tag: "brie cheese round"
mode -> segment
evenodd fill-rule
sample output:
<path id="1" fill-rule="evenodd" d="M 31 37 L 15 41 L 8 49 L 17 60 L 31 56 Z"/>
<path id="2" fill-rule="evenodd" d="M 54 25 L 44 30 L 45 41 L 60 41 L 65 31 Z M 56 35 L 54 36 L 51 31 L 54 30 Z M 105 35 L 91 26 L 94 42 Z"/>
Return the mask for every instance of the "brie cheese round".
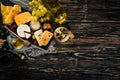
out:
<path id="1" fill-rule="evenodd" d="M 29 37 L 30 39 L 31 33 L 30 35 L 31 30 L 29 26 L 25 24 L 23 25 L 18 26 L 17 31 L 17 33 L 20 37 L 28 39 Z"/>

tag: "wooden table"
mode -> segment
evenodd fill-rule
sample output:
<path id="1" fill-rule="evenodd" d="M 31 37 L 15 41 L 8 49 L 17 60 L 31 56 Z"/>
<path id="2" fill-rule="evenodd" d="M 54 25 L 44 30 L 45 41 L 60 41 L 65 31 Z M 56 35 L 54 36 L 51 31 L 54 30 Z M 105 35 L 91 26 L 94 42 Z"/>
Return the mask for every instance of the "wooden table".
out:
<path id="1" fill-rule="evenodd" d="M 58 43 L 54 46 L 56 46 L 57 53 L 53 53 L 44 55 L 39 58 L 35 59 L 25 59 L 25 60 L 13 63 L 12 66 L 6 67 L 3 69 L 4 68 L 0 68 L 0 80 L 16 80 L 14 79 L 21 80 L 72 80 L 119 80 L 120 76 L 120 47 L 120 1 L 118 0 L 59 0 L 63 5 L 67 11 L 68 15 L 68 24 L 70 25 L 71 31 L 75 34 L 75 38 L 63 44 Z"/>

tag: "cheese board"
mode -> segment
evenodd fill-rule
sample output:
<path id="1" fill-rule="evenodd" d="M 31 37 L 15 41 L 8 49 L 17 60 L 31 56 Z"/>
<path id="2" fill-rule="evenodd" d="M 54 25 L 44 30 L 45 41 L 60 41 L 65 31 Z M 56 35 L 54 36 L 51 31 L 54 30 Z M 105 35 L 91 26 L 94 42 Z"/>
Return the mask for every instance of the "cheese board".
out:
<path id="1" fill-rule="evenodd" d="M 58 1 L 59 0 L 55 0 L 59 3 L 53 3 L 57 6 L 54 6 L 54 7 L 49 4 L 52 3 L 47 0 L 23 0 L 11 0 L 7 1 L 5 0 L 1 0 L 1 11 L 2 17 L 1 26 L 5 26 L 10 29 L 10 33 L 7 37 L 6 35 L 8 41 L 11 47 L 12 44 L 12 47 L 10 48 L 16 48 L 14 50 L 19 52 L 24 53 L 26 54 L 27 57 L 36 57 L 42 52 L 37 53 L 33 50 L 30 50 L 34 45 L 34 48 L 32 49 L 36 48 L 41 51 L 43 51 L 42 53 L 48 53 L 53 51 L 54 53 L 55 51 L 55 49 L 50 49 L 52 48 L 56 48 L 52 46 L 54 46 L 56 42 L 57 41 L 62 43 L 68 41 L 70 37 L 68 34 L 70 32 L 69 27 L 67 23 L 66 21 L 66 17 L 67 15 L 65 11 L 61 5 Z M 16 36 L 12 35 L 11 32 L 15 34 L 19 38 L 23 41 L 30 42 L 31 45 L 30 46 L 22 45 L 24 46 L 19 49 L 14 47 L 13 43 L 16 39 Z M 64 29 L 66 30 L 65 33 L 66 38 L 63 40 L 59 40 L 58 37 L 60 35 L 56 35 L 57 31 L 62 34 L 63 31 L 59 31 L 59 27 L 60 29 L 62 25 L 62 29 Z M 33 54 L 29 55 L 27 54 L 25 53 L 27 52 L 29 52 L 29 49 Z M 27 9 L 28 5 L 30 7 L 29 10 Z M 38 55 L 33 55 L 36 53 Z M 20 46 L 22 44 L 21 42 Z M 7 10 L 10 9 L 12 10 Z M 63 34 L 62 37 L 64 34 L 63 32 Z M 65 25 L 67 24 L 67 26 Z M 57 4 L 59 5 L 56 5 Z"/>

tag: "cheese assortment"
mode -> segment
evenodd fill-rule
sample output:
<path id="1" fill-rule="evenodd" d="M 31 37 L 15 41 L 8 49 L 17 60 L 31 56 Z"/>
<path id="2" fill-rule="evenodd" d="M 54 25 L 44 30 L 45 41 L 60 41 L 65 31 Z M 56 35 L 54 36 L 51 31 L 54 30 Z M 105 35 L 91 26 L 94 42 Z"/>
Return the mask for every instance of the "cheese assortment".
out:
<path id="1" fill-rule="evenodd" d="M 40 47 L 41 46 L 47 46 L 47 45 L 52 38 L 53 37 L 53 33 L 49 31 L 45 30 L 44 33 L 42 29 L 41 29 L 35 32 L 34 33 L 36 39 Z"/>
<path id="2" fill-rule="evenodd" d="M 9 25 L 13 23 L 14 21 L 14 16 L 15 16 L 19 13 L 21 12 L 21 6 L 16 4 L 17 5 L 11 6 L 6 6 L 1 3 L 1 11 L 3 22 L 3 24 Z"/>
<path id="3" fill-rule="evenodd" d="M 55 8 L 51 8 L 49 11 L 48 9 L 42 2 L 38 3 L 35 3 L 40 5 L 37 5 L 38 7 L 38 8 L 33 6 L 36 6 L 36 5 L 32 5 L 36 2 L 32 0 L 31 1 L 29 4 L 33 7 L 33 9 L 31 12 L 27 11 L 23 11 L 22 13 L 21 6 L 16 4 L 12 6 L 6 6 L 1 3 L 1 10 L 3 22 L 3 24 L 7 25 L 10 24 L 14 23 L 17 27 L 16 31 L 17 35 L 21 37 L 22 38 L 26 39 L 30 39 L 36 40 L 38 45 L 41 46 L 47 46 L 50 42 L 52 39 L 53 38 L 54 38 L 60 42 L 64 42 L 68 41 L 69 38 L 74 38 L 74 36 L 68 29 L 63 26 L 61 28 L 62 23 L 66 22 L 66 18 L 67 14 L 64 12 L 65 13 L 60 13 L 60 15 L 58 15 L 57 11 L 60 11 L 61 9 L 60 7 L 60 10 L 56 9 L 57 5 Z M 54 30 L 53 27 L 56 28 L 50 23 L 56 22 L 61 26 L 59 27 Z M 30 36 L 34 36 L 36 38 L 34 39 Z M 56 14 L 54 13 L 57 13 L 58 16 L 55 17 Z M 39 1 L 43 1 L 45 0 L 41 0 Z M 48 2 L 49 4 L 49 1 Z"/>

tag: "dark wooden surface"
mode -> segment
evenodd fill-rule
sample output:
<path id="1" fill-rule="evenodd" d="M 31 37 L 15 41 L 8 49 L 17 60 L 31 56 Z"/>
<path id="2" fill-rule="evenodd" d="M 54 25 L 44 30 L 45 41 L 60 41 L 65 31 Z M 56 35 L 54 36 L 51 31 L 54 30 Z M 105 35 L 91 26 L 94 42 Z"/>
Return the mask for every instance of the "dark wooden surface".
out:
<path id="1" fill-rule="evenodd" d="M 119 80 L 120 76 L 120 0 L 60 0 L 60 1 L 63 5 L 67 11 L 68 15 L 68 24 L 70 25 L 71 31 L 75 34 L 75 38 L 63 44 L 56 43 L 58 44 L 54 45 L 56 46 L 57 53 L 53 53 L 44 55 L 39 58 L 35 59 L 27 59 L 15 63 L 11 66 L 3 68 L 0 68 L 0 80 L 16 80 L 14 79 L 21 80 Z"/>

